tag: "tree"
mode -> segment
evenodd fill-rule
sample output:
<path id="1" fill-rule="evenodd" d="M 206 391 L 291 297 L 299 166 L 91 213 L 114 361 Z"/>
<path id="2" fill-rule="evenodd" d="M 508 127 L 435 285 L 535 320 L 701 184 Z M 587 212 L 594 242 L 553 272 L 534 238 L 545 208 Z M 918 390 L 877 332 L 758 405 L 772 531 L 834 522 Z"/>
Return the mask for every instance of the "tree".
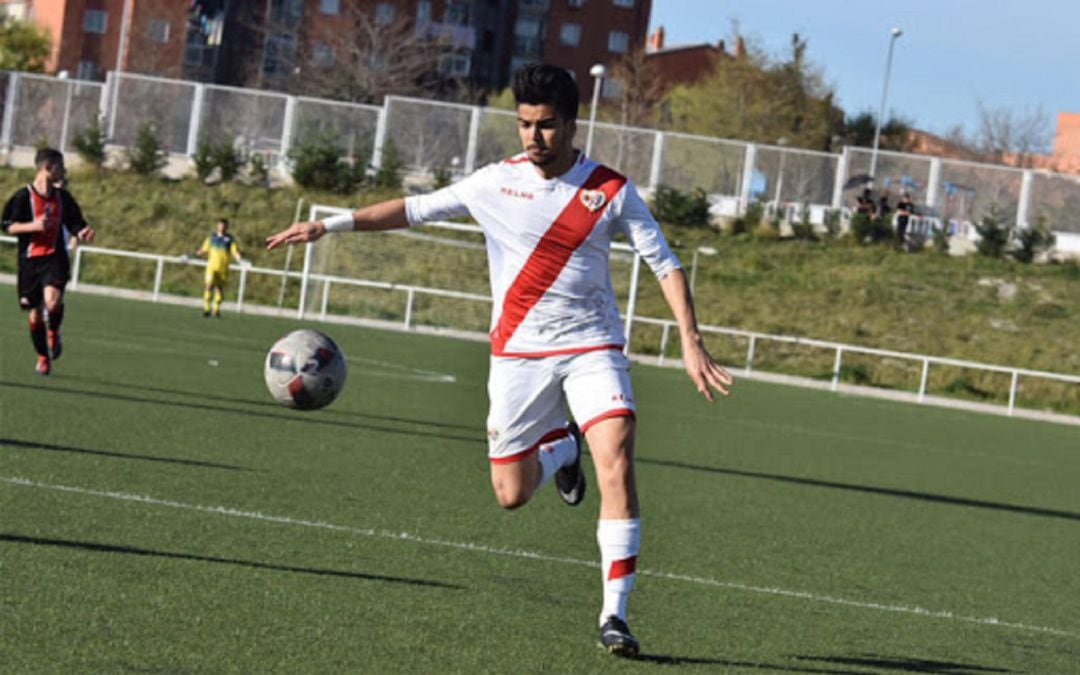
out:
<path id="1" fill-rule="evenodd" d="M 435 88 L 446 85 L 449 79 L 439 76 L 439 59 L 449 46 L 438 37 L 430 38 L 418 31 L 410 16 L 400 16 L 385 24 L 379 24 L 366 4 L 349 2 L 340 4 L 342 16 L 337 24 L 350 28 L 321 35 L 316 39 L 323 45 L 310 51 L 307 58 L 300 65 L 302 75 L 299 79 L 298 88 L 305 93 L 364 103 L 380 103 L 385 95 L 392 94 L 408 96 L 429 93 Z"/>
<path id="2" fill-rule="evenodd" d="M 877 116 L 869 111 L 864 111 L 853 116 L 847 117 L 844 122 L 844 131 L 843 135 L 849 145 L 872 147 L 877 123 Z M 908 149 L 909 145 L 908 136 L 912 128 L 910 122 L 903 118 L 891 116 L 881 129 L 879 148 L 887 150 L 903 151 Z"/>
<path id="3" fill-rule="evenodd" d="M 834 93 L 825 83 L 822 73 L 805 59 L 807 41 L 797 34 L 793 34 L 789 54 L 783 61 L 774 59 L 752 43 L 734 56 L 719 59 L 712 73 L 696 85 L 677 87 L 671 91 L 666 102 L 672 128 L 680 131 L 773 144 L 784 137 L 791 146 L 827 150 L 836 129 L 842 127 L 842 112 L 834 105 Z M 736 44 L 742 40 L 736 35 Z"/>
<path id="4" fill-rule="evenodd" d="M 0 16 L 0 70 L 43 72 L 51 49 L 49 36 L 46 32 L 32 24 L 15 20 L 9 17 Z"/>
<path id="5" fill-rule="evenodd" d="M 1040 105 L 1033 108 L 1025 107 L 1021 110 L 1004 106 L 993 108 L 987 106 L 981 101 L 977 101 L 979 128 L 976 134 L 976 143 L 980 150 L 991 160 L 1002 161 L 1011 154 L 1015 159 L 1014 163 L 1022 167 L 1031 167 L 1034 155 L 1047 151 L 1052 137 L 1050 119 Z"/>
<path id="6" fill-rule="evenodd" d="M 611 80 L 618 83 L 619 88 L 618 105 L 618 120 L 623 125 L 651 127 L 655 125 L 660 104 L 666 90 L 654 63 L 648 60 L 644 49 L 638 49 L 627 54 L 618 60 L 612 68 Z"/>

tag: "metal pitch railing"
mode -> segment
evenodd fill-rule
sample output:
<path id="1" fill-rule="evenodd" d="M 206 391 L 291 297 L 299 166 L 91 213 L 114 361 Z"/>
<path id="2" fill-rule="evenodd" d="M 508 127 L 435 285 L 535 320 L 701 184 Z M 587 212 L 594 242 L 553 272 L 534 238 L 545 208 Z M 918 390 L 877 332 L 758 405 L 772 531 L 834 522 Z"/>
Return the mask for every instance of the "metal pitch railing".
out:
<path id="1" fill-rule="evenodd" d="M 839 389 L 845 354 L 855 354 L 904 360 L 921 364 L 920 382 L 916 394 L 918 403 L 927 403 L 927 385 L 931 366 L 945 366 L 1010 375 L 1007 414 L 1012 415 L 1017 408 L 1016 402 L 1021 378 L 1034 378 L 1080 385 L 1080 376 L 861 346 L 825 340 L 757 332 L 727 327 L 701 325 L 701 332 L 746 339 L 748 343 L 743 371 L 747 374 L 754 372 L 756 346 L 761 342 L 773 342 L 834 351 L 830 390 Z M 309 317 L 305 309 L 309 289 L 321 283 L 320 310 L 311 317 L 324 321 L 334 316 L 329 313 L 329 299 L 333 285 L 368 288 L 404 293 L 402 329 L 413 330 L 418 325 L 414 318 L 414 304 L 417 296 L 458 299 L 491 304 L 491 296 L 452 290 L 315 273 L 310 270 L 312 244 L 306 249 L 304 270 L 293 271 L 243 265 L 230 265 L 239 275 L 236 309 L 243 312 L 248 278 L 253 274 L 301 281 L 302 292 L 297 308 L 297 318 Z M 109 256 L 141 260 L 154 263 L 155 271 L 150 297 L 155 303 L 161 299 L 165 264 L 205 267 L 205 262 L 184 257 L 113 249 L 93 246 L 79 246 L 74 251 L 69 289 L 79 288 L 81 271 L 85 256 Z M 631 283 L 631 291 L 626 310 L 625 327 L 628 345 L 633 324 L 660 326 L 659 364 L 664 365 L 671 329 L 678 326 L 674 320 L 637 316 L 633 313 L 641 258 L 635 255 Z M 436 223 L 436 227 L 476 232 L 475 226 L 452 223 Z M 0 235 L 0 243 L 15 244 L 15 237 Z M 326 213 L 329 207 L 313 207 L 314 212 Z"/>

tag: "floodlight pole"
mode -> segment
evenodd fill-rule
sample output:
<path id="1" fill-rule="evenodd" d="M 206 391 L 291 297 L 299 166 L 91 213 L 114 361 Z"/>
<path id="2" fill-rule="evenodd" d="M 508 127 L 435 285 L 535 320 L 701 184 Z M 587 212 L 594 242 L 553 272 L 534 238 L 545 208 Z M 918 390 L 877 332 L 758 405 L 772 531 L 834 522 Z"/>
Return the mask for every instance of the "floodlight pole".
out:
<path id="1" fill-rule="evenodd" d="M 876 121 L 874 138 L 869 175 L 873 181 L 876 176 L 876 168 L 882 122 L 885 109 L 895 42 L 902 35 L 903 31 L 898 27 L 894 27 L 891 31 L 891 36 L 889 44 L 882 93 L 879 106 L 879 110 Z"/>
<path id="2" fill-rule="evenodd" d="M 603 79 L 606 73 L 606 68 L 601 64 L 595 64 L 589 69 L 589 74 L 594 77 L 594 85 L 590 110 L 589 125 L 585 150 L 585 155 L 590 158 L 593 141 L 598 101 Z"/>

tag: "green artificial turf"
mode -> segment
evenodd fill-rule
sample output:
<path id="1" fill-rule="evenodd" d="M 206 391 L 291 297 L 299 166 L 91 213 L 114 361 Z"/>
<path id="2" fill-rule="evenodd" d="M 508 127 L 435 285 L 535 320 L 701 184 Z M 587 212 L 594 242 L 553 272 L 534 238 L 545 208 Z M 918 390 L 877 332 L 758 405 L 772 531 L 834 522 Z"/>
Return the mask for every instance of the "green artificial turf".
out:
<path id="1" fill-rule="evenodd" d="M 0 666 L 4 672 L 673 672 L 1071 672 L 1080 664 L 1080 576 L 1080 429 L 1070 427 L 742 381 L 731 398 L 709 406 L 678 370 L 633 367 L 639 411 L 638 473 L 643 506 L 643 542 L 629 619 L 643 646 L 644 659 L 627 663 L 604 656 L 595 645 L 600 586 L 595 543 L 596 486 L 580 509 L 568 509 L 548 487 L 521 511 L 501 512 L 490 492 L 484 435 L 487 355 L 484 344 L 334 325 L 322 327 L 344 348 L 350 369 L 348 387 L 330 408 L 304 414 L 274 404 L 261 382 L 264 350 L 297 322 L 247 315 L 203 320 L 199 310 L 73 294 L 68 299 L 65 352 L 49 378 L 36 376 L 25 323 L 12 298 L 0 304 Z"/>

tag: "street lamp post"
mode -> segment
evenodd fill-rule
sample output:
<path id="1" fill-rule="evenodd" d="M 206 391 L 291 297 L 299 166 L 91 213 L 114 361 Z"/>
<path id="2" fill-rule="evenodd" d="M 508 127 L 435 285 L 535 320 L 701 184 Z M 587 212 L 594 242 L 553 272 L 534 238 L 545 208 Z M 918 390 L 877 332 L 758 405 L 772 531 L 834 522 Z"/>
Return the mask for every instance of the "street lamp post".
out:
<path id="1" fill-rule="evenodd" d="M 699 253 L 708 256 L 716 255 L 719 251 L 713 247 L 705 246 L 700 246 L 695 248 L 691 266 L 690 285 L 690 290 L 692 295 L 695 286 L 698 261 L 698 257 Z"/>
<path id="2" fill-rule="evenodd" d="M 606 69 L 604 65 L 597 63 L 590 68 L 589 73 L 594 79 L 594 85 L 590 110 L 589 125 L 585 150 L 585 156 L 591 156 L 591 152 L 594 134 L 595 123 L 599 96 L 603 79 L 606 73 Z"/>
<path id="3" fill-rule="evenodd" d="M 872 181 L 876 175 L 876 168 L 882 122 L 885 109 L 895 42 L 903 33 L 902 29 L 898 27 L 894 27 L 891 31 L 891 36 L 888 51 L 882 93 L 876 123 L 870 169 L 869 174 Z"/>

